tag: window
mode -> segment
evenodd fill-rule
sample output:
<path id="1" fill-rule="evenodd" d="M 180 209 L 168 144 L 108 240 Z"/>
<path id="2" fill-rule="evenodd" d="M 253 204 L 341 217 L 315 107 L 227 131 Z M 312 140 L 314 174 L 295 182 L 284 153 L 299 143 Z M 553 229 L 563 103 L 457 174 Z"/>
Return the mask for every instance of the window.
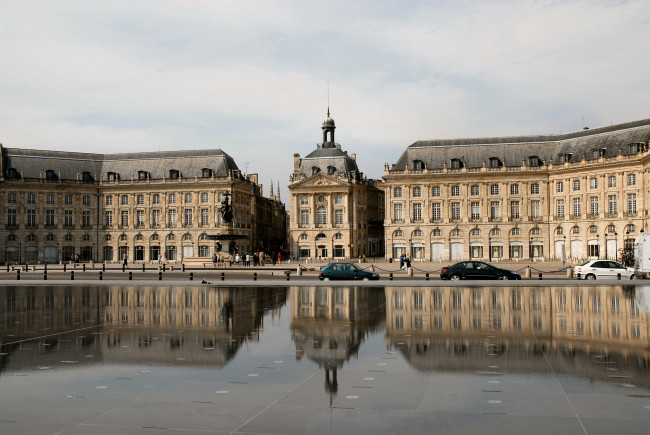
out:
<path id="1" fill-rule="evenodd" d="M 55 225 L 55 211 L 53 210 L 46 210 L 45 213 L 46 220 L 45 223 L 47 227 L 51 227 Z"/>
<path id="2" fill-rule="evenodd" d="M 326 208 L 324 207 L 319 207 L 317 210 L 317 223 L 320 225 L 326 225 L 327 223 L 327 215 Z"/>
<path id="3" fill-rule="evenodd" d="M 637 197 L 636 193 L 631 193 L 627 195 L 627 206 L 628 214 L 633 215 L 637 213 Z"/>
<path id="4" fill-rule="evenodd" d="M 510 191 L 511 195 L 518 195 L 519 193 L 519 185 L 517 184 L 512 184 L 510 187 Z"/>
<path id="5" fill-rule="evenodd" d="M 457 185 L 455 185 L 451 187 L 451 196 L 460 196 L 460 187 Z"/>
<path id="6" fill-rule="evenodd" d="M 611 187 L 616 187 L 616 176 L 609 176 L 608 179 L 608 187 L 613 188 Z"/>
<path id="7" fill-rule="evenodd" d="M 36 195 L 32 193 L 28 193 L 30 194 L 27 194 L 27 203 L 30 204 L 35 204 L 36 202 Z"/>
<path id="8" fill-rule="evenodd" d="M 308 196 L 306 195 L 301 195 L 300 198 L 300 204 L 303 205 L 308 205 Z"/>
<path id="9" fill-rule="evenodd" d="M 635 143 L 634 144 L 630 144 L 628 149 L 629 151 L 629 153 L 635 153 L 639 152 L 639 145 Z"/>
<path id="10" fill-rule="evenodd" d="M 520 234 L 520 228 L 513 228 L 511 232 L 512 234 L 512 236 L 519 236 Z"/>
<path id="11" fill-rule="evenodd" d="M 120 199 L 121 206 L 122 205 L 128 205 L 128 196 L 126 195 L 122 195 Z"/>
<path id="12" fill-rule="evenodd" d="M 556 217 L 561 218 L 565 217 L 565 204 L 564 199 L 559 199 L 557 200 L 556 201 Z"/>
<path id="13" fill-rule="evenodd" d="M 534 183 L 532 184 L 531 185 L 531 194 L 539 194 L 540 192 L 540 186 L 538 183 Z"/>
<path id="14" fill-rule="evenodd" d="M 128 225 L 128 211 L 122 211 L 121 214 L 121 226 L 123 227 L 127 227 Z"/>
<path id="15" fill-rule="evenodd" d="M 185 227 L 189 227 L 192 225 L 193 219 L 193 210 L 191 209 L 184 209 L 184 214 L 183 219 L 184 217 L 183 223 Z"/>
<path id="16" fill-rule="evenodd" d="M 421 191 L 421 187 L 417 186 L 413 188 L 413 197 L 420 197 L 422 196 Z"/>
<path id="17" fill-rule="evenodd" d="M 491 167 L 493 168 L 502 166 L 502 164 L 499 158 L 493 157 L 489 159 L 490 168 Z"/>
<path id="18" fill-rule="evenodd" d="M 471 185 L 470 190 L 472 196 L 478 196 L 480 193 L 479 185 Z"/>
<path id="19" fill-rule="evenodd" d="M 441 193 L 441 191 L 440 186 L 434 186 L 432 189 L 432 196 L 435 197 L 440 197 Z"/>
<path id="20" fill-rule="evenodd" d="M 520 217 L 520 202 L 518 201 L 511 201 L 510 204 L 510 215 L 512 219 L 519 219 Z"/>
<path id="21" fill-rule="evenodd" d="M 432 206 L 432 219 L 435 221 L 437 221 L 441 219 L 441 204 L 439 203 L 433 203 Z"/>
<path id="22" fill-rule="evenodd" d="M 27 210 L 27 226 L 30 227 L 34 227 L 36 224 L 36 210 Z"/>
<path id="23" fill-rule="evenodd" d="M 491 201 L 490 204 L 490 219 L 495 220 L 500 218 L 500 202 L 498 201 Z"/>
<path id="24" fill-rule="evenodd" d="M 627 185 L 630 186 L 636 185 L 636 175 L 634 174 L 628 174 L 627 177 Z"/>
<path id="25" fill-rule="evenodd" d="M 529 166 L 534 167 L 536 167 L 542 165 L 542 163 L 541 159 L 537 156 L 531 156 L 528 158 L 528 162 Z"/>
<path id="26" fill-rule="evenodd" d="M 192 203 L 192 194 L 190 193 L 185 193 L 184 199 L 184 203 L 186 203 L 187 204 Z"/>
<path id="27" fill-rule="evenodd" d="M 152 215 L 152 225 L 154 228 L 160 226 L 160 216 L 161 212 L 159 209 L 155 209 L 151 211 Z"/>
<path id="28" fill-rule="evenodd" d="M 475 228 L 471 230 L 471 235 L 474 236 L 480 236 L 480 229 L 476 228 Z"/>
<path id="29" fill-rule="evenodd" d="M 47 194 L 46 197 L 46 204 L 47 204 L 51 205 L 55 203 L 54 194 Z"/>
<path id="30" fill-rule="evenodd" d="M 105 225 L 109 227 L 112 226 L 113 222 L 113 212 L 111 211 L 106 211 L 105 214 Z M 52 219 L 53 221 L 53 217 L 52 215 Z M 53 223 L 52 224 L 53 226 Z"/>
<path id="31" fill-rule="evenodd" d="M 212 175 L 212 169 L 207 168 L 203 168 L 202 171 L 202 178 L 210 178 Z"/>
<path id="32" fill-rule="evenodd" d="M 599 198 L 597 197 L 590 197 L 589 200 L 589 211 L 591 216 L 597 216 L 599 212 Z"/>
<path id="33" fill-rule="evenodd" d="M 402 237 L 403 235 L 403 234 L 402 230 L 396 230 L 394 233 L 394 237 Z"/>
<path id="34" fill-rule="evenodd" d="M 403 219 L 402 210 L 402 204 L 400 203 L 396 203 L 394 204 L 393 205 L 393 217 L 395 221 L 400 221 Z"/>
<path id="35" fill-rule="evenodd" d="M 180 173 L 178 170 L 172 169 L 170 170 L 169 171 L 169 178 L 172 179 L 177 179 L 180 177 Z"/>
<path id="36" fill-rule="evenodd" d="M 334 195 L 334 203 L 338 205 L 343 203 L 343 195 L 339 194 L 335 194 L 337 195 Z"/>
<path id="37" fill-rule="evenodd" d="M 11 180 L 15 180 L 20 178 L 19 172 L 14 168 L 7 168 L 6 173 L 6 178 Z"/>
<path id="38" fill-rule="evenodd" d="M 556 231 L 558 235 L 562 235 L 563 233 L 563 229 L 562 227 L 558 227 Z"/>
<path id="39" fill-rule="evenodd" d="M 414 160 L 413 163 L 413 169 L 416 170 L 420 170 L 424 169 L 424 164 L 422 161 L 418 160 Z"/>
<path id="40" fill-rule="evenodd" d="M 90 227 L 91 225 L 91 220 L 90 211 L 83 211 L 82 214 L 82 226 L 86 227 Z"/>
<path id="41" fill-rule="evenodd" d="M 560 181 L 556 183 L 556 192 L 558 193 L 562 193 L 564 190 L 564 186 L 562 181 Z"/>
<path id="42" fill-rule="evenodd" d="M 576 218 L 580 218 L 581 216 L 581 198 L 573 198 L 572 202 L 573 208 L 572 213 L 572 217 Z"/>
<path id="43" fill-rule="evenodd" d="M 334 237 L 335 240 L 342 240 L 343 238 L 343 237 L 342 233 L 336 233 Z"/>
<path id="44" fill-rule="evenodd" d="M 608 212 L 610 216 L 613 216 L 617 214 L 617 195 L 608 195 Z"/>
<path id="45" fill-rule="evenodd" d="M 50 170 L 46 170 L 45 175 L 45 179 L 48 181 L 55 181 L 59 178 L 58 177 L 55 172 L 56 171 Z"/>
<path id="46" fill-rule="evenodd" d="M 451 205 L 451 219 L 454 220 L 460 220 L 461 218 L 461 204 L 458 202 L 453 202 Z"/>
<path id="47" fill-rule="evenodd" d="M 572 233 L 575 235 L 579 234 L 580 232 L 580 228 L 578 226 L 574 226 L 572 229 Z"/>
<path id="48" fill-rule="evenodd" d="M 480 202 L 476 201 L 477 202 L 471 202 L 471 207 L 470 205 L 471 213 L 471 219 L 474 220 L 479 220 L 480 218 Z"/>
<path id="49" fill-rule="evenodd" d="M 175 227 L 176 223 L 176 210 L 174 209 L 169 209 L 168 212 L 168 225 L 171 227 Z"/>
<path id="50" fill-rule="evenodd" d="M 337 209 L 339 210 L 335 210 L 335 224 L 338 225 L 342 225 L 343 223 L 343 210 Z"/>
<path id="51" fill-rule="evenodd" d="M 174 193 L 170 193 L 168 196 L 168 203 L 171 204 L 175 204 L 176 202 L 176 195 Z"/>
<path id="52" fill-rule="evenodd" d="M 589 230 L 589 233 L 593 234 L 597 234 L 597 226 L 593 225 L 591 226 L 590 226 L 588 230 Z"/>
<path id="53" fill-rule="evenodd" d="M 497 184 L 492 184 L 490 187 L 490 191 L 491 195 L 498 195 L 499 193 L 499 185 Z"/>
<path id="54" fill-rule="evenodd" d="M 69 227 L 73 225 L 73 211 L 71 210 L 65 210 L 64 213 L 64 226 Z"/>
<path id="55" fill-rule="evenodd" d="M 463 167 L 462 161 L 459 159 L 451 159 L 451 169 L 459 169 Z"/>
<path id="56" fill-rule="evenodd" d="M 590 179 L 590 189 L 597 189 L 598 187 L 598 181 L 596 177 Z"/>
<path id="57" fill-rule="evenodd" d="M 440 237 L 441 235 L 441 230 L 439 229 L 434 229 L 433 232 L 433 236 L 436 237 Z"/>
<path id="58" fill-rule="evenodd" d="M 573 191 L 579 191 L 581 190 L 580 181 L 581 180 L 574 180 L 573 183 Z"/>
<path id="59" fill-rule="evenodd" d="M 412 217 L 414 221 L 422 221 L 422 204 L 420 203 L 416 203 L 412 205 Z"/>
<path id="60" fill-rule="evenodd" d="M 616 226 L 614 225 L 609 225 L 608 228 L 608 233 L 614 234 L 616 231 Z"/>
<path id="61" fill-rule="evenodd" d="M 160 203 L 160 195 L 156 193 L 152 195 L 152 204 L 156 205 Z"/>
<path id="62" fill-rule="evenodd" d="M 540 228 L 536 227 L 534 228 L 532 228 L 531 233 L 533 235 L 540 235 Z"/>
<path id="63" fill-rule="evenodd" d="M 530 205 L 531 209 L 531 218 L 534 219 L 540 219 L 541 217 L 541 201 L 537 200 L 533 200 L 535 201 L 531 201 Z"/>
<path id="64" fill-rule="evenodd" d="M 17 203 L 17 194 L 12 192 L 7 194 L 7 203 L 13 204 Z"/>
<path id="65" fill-rule="evenodd" d="M 205 208 L 202 208 L 200 211 L 200 215 L 201 225 L 203 226 L 207 226 L 209 223 L 209 209 Z"/>
<path id="66" fill-rule="evenodd" d="M 305 210 L 302 210 L 300 213 L 301 218 L 300 219 L 300 224 L 304 226 L 310 225 L 309 224 L 309 211 Z"/>
<path id="67" fill-rule="evenodd" d="M 136 204 L 139 205 L 143 205 L 144 203 L 144 195 L 140 194 L 139 193 L 136 197 Z"/>
<path id="68" fill-rule="evenodd" d="M 64 198 L 64 204 L 67 205 L 72 205 L 73 201 L 73 196 L 71 195 L 65 195 Z"/>
<path id="69" fill-rule="evenodd" d="M 402 197 L 402 188 L 400 187 L 395 187 L 393 190 L 393 195 L 395 198 L 399 198 Z"/>

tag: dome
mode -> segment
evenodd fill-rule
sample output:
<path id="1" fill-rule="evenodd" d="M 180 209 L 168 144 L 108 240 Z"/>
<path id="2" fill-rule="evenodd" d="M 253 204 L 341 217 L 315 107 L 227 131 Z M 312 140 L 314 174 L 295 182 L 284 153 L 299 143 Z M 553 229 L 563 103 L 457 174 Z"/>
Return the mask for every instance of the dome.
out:
<path id="1" fill-rule="evenodd" d="M 335 123 L 333 119 L 332 118 L 328 116 L 323 122 L 322 124 L 322 128 L 330 128 L 335 127 Z"/>

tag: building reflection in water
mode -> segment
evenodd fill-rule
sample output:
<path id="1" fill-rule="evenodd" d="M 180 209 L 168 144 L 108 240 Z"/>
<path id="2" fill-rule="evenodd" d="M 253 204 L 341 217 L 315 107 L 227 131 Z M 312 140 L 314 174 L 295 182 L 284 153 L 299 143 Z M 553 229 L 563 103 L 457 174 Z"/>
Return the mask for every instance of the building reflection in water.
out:
<path id="1" fill-rule="evenodd" d="M 649 340 L 648 307 L 650 287 L 619 286 L 605 287 L 563 287 L 450 288 L 386 288 L 387 309 L 386 332 L 387 347 L 399 349 L 411 365 L 422 371 L 464 371 L 483 370 L 498 357 L 500 369 L 510 372 L 545 372 L 550 363 L 555 371 L 583 376 L 602 376 L 602 369 L 592 364 L 594 360 L 601 363 L 616 361 L 630 369 L 640 369 L 648 385 Z"/>
<path id="2" fill-rule="evenodd" d="M 297 359 L 307 358 L 317 363 L 325 371 L 325 390 L 329 396 L 331 404 L 338 391 L 337 371 L 347 360 L 358 357 L 358 349 L 369 333 L 384 329 L 385 309 L 384 288 L 357 287 L 295 287 L 291 289 L 291 303 L 292 309 L 291 332 L 295 346 Z"/>
<path id="3" fill-rule="evenodd" d="M 188 364 L 222 366 L 232 359 L 242 344 L 250 340 L 258 341 L 265 314 L 269 311 L 272 318 L 280 315 L 281 308 L 286 302 L 286 288 L 227 288 L 195 287 L 173 288 L 153 286 L 125 287 L 0 287 L 0 347 L 2 351 L 0 362 L 0 375 L 11 361 L 13 367 L 28 367 L 32 359 L 40 365 L 46 364 L 49 358 L 52 365 L 61 364 L 56 354 L 65 351 L 66 358 L 74 358 L 81 362 L 124 362 L 157 363 L 176 362 L 181 351 Z"/>

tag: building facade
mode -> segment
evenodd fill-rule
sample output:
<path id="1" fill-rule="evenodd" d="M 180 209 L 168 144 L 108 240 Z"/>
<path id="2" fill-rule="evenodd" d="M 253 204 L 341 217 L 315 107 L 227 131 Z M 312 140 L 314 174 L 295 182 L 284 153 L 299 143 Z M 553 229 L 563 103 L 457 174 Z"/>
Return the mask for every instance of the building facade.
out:
<path id="1" fill-rule="evenodd" d="M 286 241 L 286 212 L 277 198 L 264 198 L 257 174 L 243 175 L 232 158 L 222 150 L 208 150 L 112 154 L 97 154 L 3 148 L 0 144 L 0 204 L 4 224 L 0 229 L 3 256 L 0 261 L 28 263 L 55 263 L 74 260 L 116 262 L 126 258 L 128 262 L 180 261 L 188 257 L 210 257 L 216 248 L 216 241 L 208 239 L 222 222 L 219 207 L 229 193 L 234 215 L 234 231 L 245 236 L 238 244 L 239 251 L 249 253 L 255 250 L 271 251 L 279 249 Z M 259 220 L 267 221 L 264 231 L 260 230 Z"/>
<path id="2" fill-rule="evenodd" d="M 334 139 L 335 124 L 328 111 L 327 118 L 322 122 L 323 141 L 315 150 L 302 159 L 299 154 L 294 154 L 294 170 L 290 177 L 291 212 L 289 236 L 292 257 L 300 259 L 337 259 L 384 256 L 383 225 L 384 217 L 383 192 L 377 187 L 379 183 L 375 180 L 367 179 L 358 168 L 355 154 L 348 155 Z"/>
<path id="3" fill-rule="evenodd" d="M 420 260 L 447 261 L 473 258 L 489 261 L 510 260 L 575 260 L 599 258 L 619 259 L 623 250 L 630 249 L 639 233 L 645 230 L 648 210 L 650 119 L 560 135 L 419 141 L 406 148 L 396 165 L 385 165 L 382 188 L 385 192 L 387 211 L 385 220 L 386 258 L 397 258 L 403 253 Z"/>

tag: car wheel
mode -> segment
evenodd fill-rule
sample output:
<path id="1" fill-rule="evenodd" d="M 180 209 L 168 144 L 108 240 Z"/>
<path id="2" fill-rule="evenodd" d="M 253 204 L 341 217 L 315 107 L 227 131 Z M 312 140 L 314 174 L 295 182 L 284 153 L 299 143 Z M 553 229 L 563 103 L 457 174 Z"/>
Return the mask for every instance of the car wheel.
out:
<path id="1" fill-rule="evenodd" d="M 369 281 L 369 278 L 368 277 L 364 277 L 363 280 L 364 281 Z"/>
<path id="2" fill-rule="evenodd" d="M 497 279 L 502 280 L 509 280 L 508 276 L 504 275 L 502 275 Z"/>
<path id="3" fill-rule="evenodd" d="M 632 280 L 636 279 L 636 277 L 634 274 L 630 276 L 630 280 Z"/>
<path id="4" fill-rule="evenodd" d="M 450 278 L 451 281 L 456 281 L 460 280 L 460 276 L 455 274 L 453 275 L 451 275 Z"/>
<path id="5" fill-rule="evenodd" d="M 585 277 L 586 280 L 595 280 L 596 278 L 597 277 L 593 274 L 587 274 Z"/>
<path id="6" fill-rule="evenodd" d="M 325 279 L 321 276 L 320 275 L 319 280 L 323 281 Z"/>

